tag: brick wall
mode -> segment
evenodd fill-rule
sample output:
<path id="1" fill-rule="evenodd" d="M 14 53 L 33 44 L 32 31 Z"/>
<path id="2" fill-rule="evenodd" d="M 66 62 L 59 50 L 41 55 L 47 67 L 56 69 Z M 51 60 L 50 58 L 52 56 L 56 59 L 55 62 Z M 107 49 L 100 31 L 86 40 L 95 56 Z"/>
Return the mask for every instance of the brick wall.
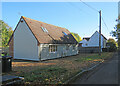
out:
<path id="1" fill-rule="evenodd" d="M 9 44 L 9 55 L 13 57 L 14 57 L 14 51 L 13 53 L 14 49 L 14 45 L 13 47 L 14 42 L 13 38 L 14 38 L 13 36 Z"/>

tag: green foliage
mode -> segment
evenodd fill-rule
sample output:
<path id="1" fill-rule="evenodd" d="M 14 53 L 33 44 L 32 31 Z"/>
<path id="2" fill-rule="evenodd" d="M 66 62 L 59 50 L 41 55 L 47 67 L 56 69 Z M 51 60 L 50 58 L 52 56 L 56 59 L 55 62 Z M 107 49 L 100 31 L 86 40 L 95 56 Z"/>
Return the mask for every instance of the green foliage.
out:
<path id="1" fill-rule="evenodd" d="M 120 30 L 120 24 L 118 24 L 113 28 L 116 30 L 112 31 L 111 30 L 111 35 L 114 37 L 118 38 L 118 33 Z"/>
<path id="2" fill-rule="evenodd" d="M 67 72 L 67 69 L 58 67 L 54 66 L 56 67 L 51 67 L 41 68 L 28 73 L 24 73 L 24 72 L 21 74 L 19 75 L 23 75 L 21 76 L 25 78 L 25 82 L 35 83 L 38 82 L 41 84 L 60 84 L 65 80 L 63 80 L 65 77 L 61 75 L 67 74 L 68 70 Z"/>
<path id="3" fill-rule="evenodd" d="M 107 41 L 107 43 L 111 42 L 115 44 L 116 44 L 116 42 L 113 38 L 109 38 Z"/>
<path id="4" fill-rule="evenodd" d="M 106 52 L 105 52 L 101 54 L 101 56 L 98 54 L 94 54 L 90 56 L 84 56 L 75 60 L 77 62 L 81 62 L 94 61 L 100 61 L 108 59 L 112 57 L 113 53 L 108 52 L 110 53 Z"/>
<path id="5" fill-rule="evenodd" d="M 117 38 L 118 39 L 117 46 L 118 44 L 118 48 L 120 48 L 120 24 L 119 23 L 113 28 L 116 30 L 112 31 L 111 30 L 111 34 L 112 36 Z M 118 20 L 120 20 L 120 16 L 119 15 Z"/>
<path id="6" fill-rule="evenodd" d="M 10 26 L 8 26 L 8 24 L 5 23 L 4 21 L 0 20 L 0 26 L 1 28 L 0 28 L 0 37 L 2 38 L 2 43 L 1 44 L 2 44 L 2 47 L 7 47 L 8 42 L 13 32 L 12 28 Z M 0 42 L 1 42 L 1 41 Z"/>
<path id="7" fill-rule="evenodd" d="M 76 33 L 71 32 L 71 33 L 78 43 L 81 41 L 82 41 L 81 37 Z"/>
<path id="8" fill-rule="evenodd" d="M 109 40 L 108 38 L 107 45 L 108 46 L 110 46 L 109 50 L 112 51 L 116 51 L 117 47 L 117 43 L 114 39 L 110 38 Z"/>

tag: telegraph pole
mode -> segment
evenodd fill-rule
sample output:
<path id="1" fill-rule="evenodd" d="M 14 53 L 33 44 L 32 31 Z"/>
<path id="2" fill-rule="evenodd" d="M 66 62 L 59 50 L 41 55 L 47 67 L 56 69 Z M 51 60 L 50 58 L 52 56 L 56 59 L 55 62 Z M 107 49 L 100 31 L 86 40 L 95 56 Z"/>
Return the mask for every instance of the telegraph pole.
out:
<path id="1" fill-rule="evenodd" d="M 99 12 L 99 18 L 100 16 L 99 23 L 99 55 L 101 55 L 101 9 Z"/>

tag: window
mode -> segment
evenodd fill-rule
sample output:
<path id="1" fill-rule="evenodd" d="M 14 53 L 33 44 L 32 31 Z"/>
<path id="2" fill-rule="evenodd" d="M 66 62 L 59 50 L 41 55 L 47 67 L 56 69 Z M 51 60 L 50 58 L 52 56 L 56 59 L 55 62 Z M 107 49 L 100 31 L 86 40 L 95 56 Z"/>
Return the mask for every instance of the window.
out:
<path id="1" fill-rule="evenodd" d="M 77 48 L 76 47 L 76 45 L 73 45 L 73 49 Z"/>
<path id="2" fill-rule="evenodd" d="M 66 50 L 69 50 L 70 45 L 66 45 Z"/>
<path id="3" fill-rule="evenodd" d="M 48 30 L 46 28 L 42 27 L 41 28 L 44 32 L 48 32 Z"/>
<path id="4" fill-rule="evenodd" d="M 49 52 L 56 52 L 57 50 L 57 45 L 49 45 Z"/>
<path id="5" fill-rule="evenodd" d="M 87 42 L 85 45 L 88 46 Z"/>
<path id="6" fill-rule="evenodd" d="M 67 33 L 63 32 L 64 35 L 67 36 Z"/>

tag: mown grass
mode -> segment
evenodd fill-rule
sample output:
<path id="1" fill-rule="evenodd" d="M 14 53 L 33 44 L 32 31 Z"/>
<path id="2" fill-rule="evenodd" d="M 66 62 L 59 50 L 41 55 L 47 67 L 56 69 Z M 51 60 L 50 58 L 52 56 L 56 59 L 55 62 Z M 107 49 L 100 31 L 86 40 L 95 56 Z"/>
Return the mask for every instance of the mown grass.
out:
<path id="1" fill-rule="evenodd" d="M 80 57 L 82 58 L 75 59 L 75 61 L 81 62 L 88 61 L 92 61 L 100 59 L 98 60 L 102 59 L 100 60 L 105 60 L 111 58 L 113 54 L 114 53 L 112 53 L 105 52 L 101 54 L 101 56 L 97 54 L 94 54 L 90 56 Z"/>

